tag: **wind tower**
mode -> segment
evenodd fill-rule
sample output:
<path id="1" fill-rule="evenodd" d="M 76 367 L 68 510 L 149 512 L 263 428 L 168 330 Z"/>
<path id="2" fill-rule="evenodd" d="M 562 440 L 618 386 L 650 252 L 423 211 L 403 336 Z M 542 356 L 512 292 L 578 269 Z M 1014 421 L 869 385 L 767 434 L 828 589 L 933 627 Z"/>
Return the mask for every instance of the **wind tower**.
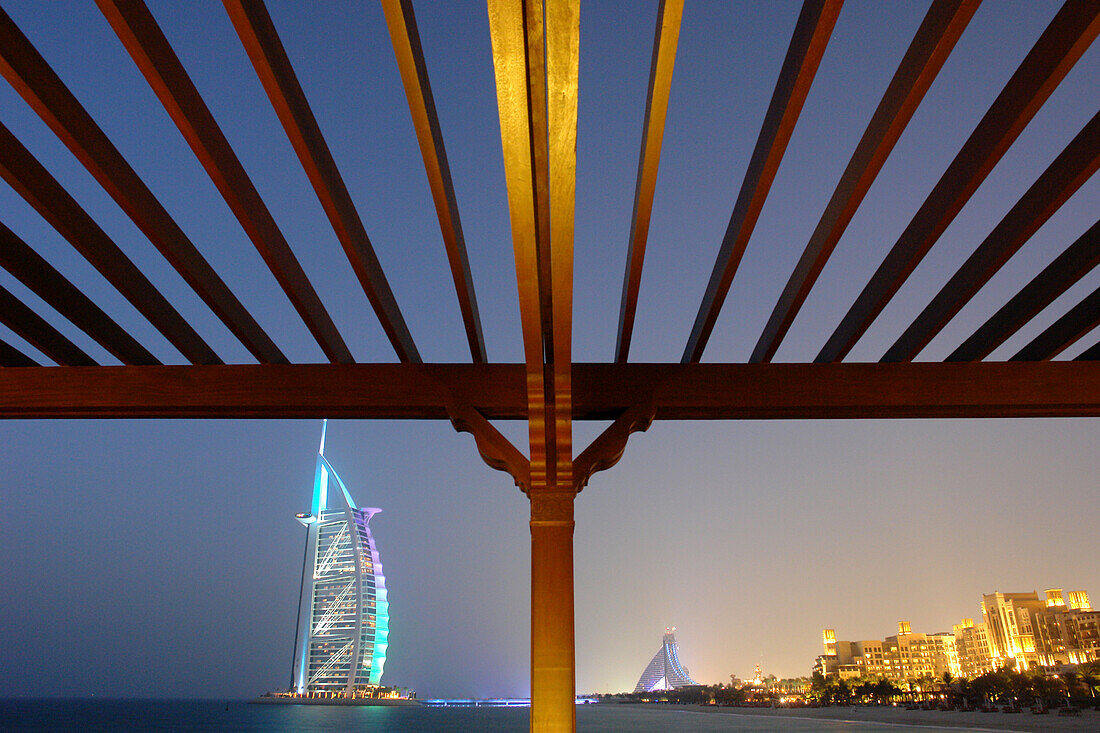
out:
<path id="1" fill-rule="evenodd" d="M 345 697 L 366 696 L 370 688 L 380 684 L 388 643 L 388 611 L 387 592 L 377 549 L 368 526 L 370 520 L 381 509 L 357 507 L 345 485 L 324 455 L 327 423 L 322 421 L 321 439 L 317 457 L 311 511 L 295 515 L 307 530 L 296 634 L 292 689 L 295 693 L 321 697 Z M 330 492 L 330 477 L 339 490 Z"/>

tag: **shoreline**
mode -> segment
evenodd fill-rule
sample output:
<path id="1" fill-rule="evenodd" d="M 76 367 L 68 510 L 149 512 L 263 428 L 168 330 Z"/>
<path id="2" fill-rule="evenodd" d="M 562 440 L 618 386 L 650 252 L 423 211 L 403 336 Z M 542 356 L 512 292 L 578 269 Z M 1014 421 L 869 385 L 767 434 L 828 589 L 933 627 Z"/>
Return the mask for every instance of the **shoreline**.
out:
<path id="1" fill-rule="evenodd" d="M 1055 712 L 1039 715 L 1027 711 L 1020 713 L 993 713 L 946 711 L 905 710 L 901 707 L 879 706 L 779 708 L 727 707 L 703 705 L 640 704 L 638 706 L 706 715 L 722 715 L 757 718 L 780 718 L 827 721 L 857 725 L 925 727 L 932 729 L 953 729 L 1026 733 L 1042 733 L 1046 731 L 1064 731 L 1075 732 L 1100 730 L 1100 711 L 1086 709 L 1077 717 L 1058 716 Z"/>
<path id="2" fill-rule="evenodd" d="M 248 704 L 275 705 L 309 705 L 332 706 L 421 706 L 420 700 L 405 698 L 330 698 L 282 697 L 270 696 L 255 698 L 247 701 Z"/>

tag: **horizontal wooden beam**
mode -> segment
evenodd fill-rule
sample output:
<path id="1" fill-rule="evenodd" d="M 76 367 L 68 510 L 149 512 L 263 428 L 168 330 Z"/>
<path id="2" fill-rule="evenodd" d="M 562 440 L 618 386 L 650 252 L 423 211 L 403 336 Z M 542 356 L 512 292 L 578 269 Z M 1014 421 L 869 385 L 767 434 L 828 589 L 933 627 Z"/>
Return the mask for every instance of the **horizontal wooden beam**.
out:
<path id="1" fill-rule="evenodd" d="M 612 420 L 631 407 L 652 400 L 656 419 L 677 420 L 887 418 L 954 418 L 1100 416 L 1100 361 L 1047 361 L 1039 362 L 763 364 L 575 364 L 572 372 L 573 420 Z M 330 365 L 111 366 L 107 367 L 32 367 L 0 370 L 0 418 L 280 418 L 449 419 L 448 405 L 465 404 L 488 419 L 527 419 L 527 396 L 524 364 L 386 364 Z"/>

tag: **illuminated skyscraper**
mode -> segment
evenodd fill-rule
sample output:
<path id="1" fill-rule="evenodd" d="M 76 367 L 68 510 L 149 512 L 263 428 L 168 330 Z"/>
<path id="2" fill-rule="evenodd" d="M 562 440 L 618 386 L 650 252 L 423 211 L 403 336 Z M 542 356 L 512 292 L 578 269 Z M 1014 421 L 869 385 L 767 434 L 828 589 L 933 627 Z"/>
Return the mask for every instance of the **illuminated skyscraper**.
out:
<path id="1" fill-rule="evenodd" d="M 307 531 L 300 596 L 293 673 L 293 691 L 297 693 L 352 697 L 366 692 L 369 686 L 379 685 L 386 656 L 389 618 L 386 587 L 379 556 L 368 526 L 369 519 L 381 509 L 357 507 L 343 482 L 324 456 L 327 421 L 324 421 L 317 460 L 311 512 L 296 515 Z M 339 491 L 329 492 L 329 478 L 334 480 Z"/>
<path id="2" fill-rule="evenodd" d="M 666 627 L 662 646 L 645 669 L 639 679 L 634 692 L 647 692 L 661 690 L 668 690 L 696 684 L 689 676 L 687 669 L 681 665 L 678 655 L 678 647 L 674 634 L 675 628 Z"/>

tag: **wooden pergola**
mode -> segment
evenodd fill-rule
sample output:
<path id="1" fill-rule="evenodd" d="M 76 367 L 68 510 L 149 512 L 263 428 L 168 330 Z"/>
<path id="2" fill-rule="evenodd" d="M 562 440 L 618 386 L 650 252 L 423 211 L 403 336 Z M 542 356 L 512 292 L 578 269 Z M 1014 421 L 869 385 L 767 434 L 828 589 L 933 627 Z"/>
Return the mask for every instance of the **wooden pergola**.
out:
<path id="1" fill-rule="evenodd" d="M 984 359 L 1100 263 L 1100 222 L 1095 223 L 941 362 L 913 362 L 931 340 L 1100 166 L 1100 111 L 1092 117 L 876 363 L 847 363 L 846 357 L 1100 31 L 1100 2 L 1068 0 L 1036 42 L 811 363 L 771 363 L 776 351 L 861 202 L 979 4 L 979 0 L 934 0 L 888 85 L 747 363 L 700 363 L 841 9 L 842 0 L 805 0 L 700 307 L 679 363 L 631 363 L 629 356 L 682 10 L 682 0 L 659 2 L 614 363 L 573 363 L 571 351 L 580 0 L 488 0 L 488 11 L 522 326 L 524 364 L 489 363 L 448 162 L 410 0 L 381 0 L 445 244 L 470 351 L 470 364 L 425 364 L 262 0 L 224 0 L 232 23 L 399 362 L 357 364 L 267 207 L 149 10 L 138 0 L 97 0 L 99 7 L 331 363 L 291 364 L 13 21 L 0 9 L 0 71 L 258 363 L 227 365 L 12 132 L 0 124 L 0 175 L 123 295 L 184 357 L 189 365 L 165 365 L 1 222 L 0 266 L 123 364 L 102 366 L 20 300 L 0 286 L 0 321 L 54 363 L 44 365 L 0 340 L 0 418 L 202 417 L 445 419 L 472 436 L 487 465 L 508 472 L 531 501 L 531 730 L 574 729 L 573 499 L 595 473 L 617 463 L 631 434 L 658 420 L 801 418 L 1100 416 L 1100 342 L 1071 360 L 1054 360 L 1100 324 L 1100 290 L 1092 292 L 1005 362 Z M 529 451 L 517 449 L 489 422 L 497 418 L 528 421 Z M 573 420 L 611 420 L 610 426 L 583 450 L 573 447 Z"/>

